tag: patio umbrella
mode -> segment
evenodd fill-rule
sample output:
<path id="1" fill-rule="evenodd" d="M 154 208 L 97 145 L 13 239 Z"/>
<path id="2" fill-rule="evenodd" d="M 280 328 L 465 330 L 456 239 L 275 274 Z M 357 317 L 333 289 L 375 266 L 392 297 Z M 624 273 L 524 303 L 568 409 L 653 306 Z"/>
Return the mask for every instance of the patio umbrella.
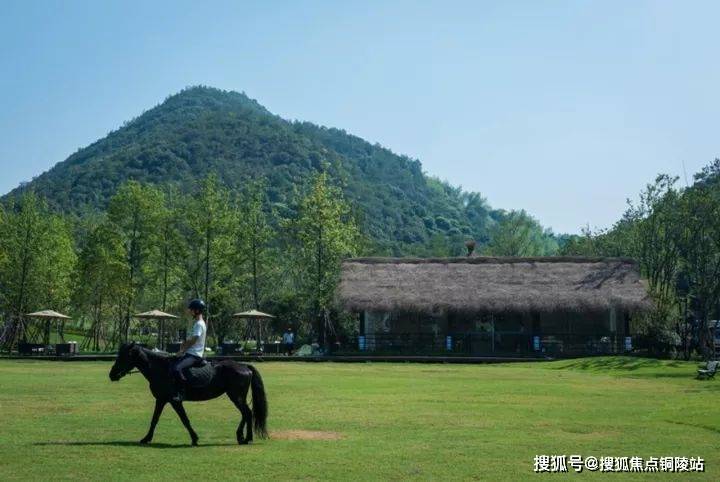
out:
<path id="1" fill-rule="evenodd" d="M 257 332 L 258 336 L 257 341 L 257 345 L 256 349 L 259 351 L 260 349 L 262 329 L 261 321 L 266 321 L 275 318 L 275 316 L 253 309 L 243 312 L 236 313 L 232 315 L 234 318 L 255 320 L 257 323 Z"/>
<path id="2" fill-rule="evenodd" d="M 174 315 L 155 309 L 145 312 L 134 315 L 135 318 L 142 319 L 151 319 L 158 320 L 159 324 L 158 341 L 159 349 L 164 349 L 164 320 L 169 319 L 178 319 L 178 317 Z"/>
<path id="3" fill-rule="evenodd" d="M 66 320 L 71 319 L 70 317 L 61 313 L 57 312 L 53 310 L 44 310 L 31 313 L 27 313 L 26 316 L 33 318 L 41 319 L 45 319 L 45 324 L 44 337 L 43 344 L 49 344 L 50 329 L 50 325 L 53 320 Z M 61 332 L 59 333 L 64 342 L 64 338 Z"/>
<path id="4" fill-rule="evenodd" d="M 248 311 L 236 313 L 231 316 L 238 318 L 264 319 L 271 319 L 275 318 L 275 316 L 253 309 Z"/>

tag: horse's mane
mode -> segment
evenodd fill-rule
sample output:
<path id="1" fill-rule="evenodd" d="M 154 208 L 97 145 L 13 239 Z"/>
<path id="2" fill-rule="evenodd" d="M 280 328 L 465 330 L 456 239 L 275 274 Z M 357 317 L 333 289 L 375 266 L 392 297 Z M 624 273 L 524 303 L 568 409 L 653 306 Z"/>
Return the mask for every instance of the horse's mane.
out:
<path id="1" fill-rule="evenodd" d="M 156 351 L 152 350 L 136 345 L 149 359 L 153 359 L 168 360 L 176 356 L 172 354 L 164 351 Z"/>

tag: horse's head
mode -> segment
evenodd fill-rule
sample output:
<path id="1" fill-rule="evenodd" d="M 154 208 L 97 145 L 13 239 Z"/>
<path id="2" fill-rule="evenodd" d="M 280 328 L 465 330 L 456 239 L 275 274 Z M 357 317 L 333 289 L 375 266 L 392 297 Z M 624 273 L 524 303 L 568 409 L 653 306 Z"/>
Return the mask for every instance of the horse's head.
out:
<path id="1" fill-rule="evenodd" d="M 117 381 L 126 375 L 137 366 L 138 352 L 139 347 L 134 342 L 130 343 L 125 343 L 120 346 L 116 360 L 110 371 L 109 375 L 110 381 Z"/>

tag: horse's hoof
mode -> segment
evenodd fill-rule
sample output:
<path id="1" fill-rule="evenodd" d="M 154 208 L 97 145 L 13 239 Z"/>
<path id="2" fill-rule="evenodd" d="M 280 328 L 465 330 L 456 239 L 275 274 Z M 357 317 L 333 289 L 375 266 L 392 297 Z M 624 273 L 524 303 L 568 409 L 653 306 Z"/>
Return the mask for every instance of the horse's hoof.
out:
<path id="1" fill-rule="evenodd" d="M 191 444 L 193 445 L 191 446 L 196 446 L 200 445 L 198 443 L 198 439 L 193 439 Z"/>
<path id="2" fill-rule="evenodd" d="M 149 444 L 151 440 L 149 439 L 144 438 L 138 442 L 140 443 L 138 444 L 145 445 Z"/>
<path id="3" fill-rule="evenodd" d="M 247 445 L 249 442 L 247 440 L 241 439 L 242 440 L 238 440 L 238 444 L 241 445 Z"/>

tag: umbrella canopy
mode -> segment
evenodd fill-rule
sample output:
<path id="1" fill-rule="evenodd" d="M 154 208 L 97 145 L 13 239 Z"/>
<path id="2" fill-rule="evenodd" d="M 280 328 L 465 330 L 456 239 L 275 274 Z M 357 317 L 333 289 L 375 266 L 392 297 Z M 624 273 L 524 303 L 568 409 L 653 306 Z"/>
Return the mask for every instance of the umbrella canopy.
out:
<path id="1" fill-rule="evenodd" d="M 275 316 L 262 312 L 261 312 L 254 309 L 247 311 L 233 314 L 232 316 L 236 318 L 244 318 L 265 319 L 270 319 L 275 318 Z"/>
<path id="2" fill-rule="evenodd" d="M 26 314 L 26 316 L 38 318 L 59 319 L 72 319 L 68 316 L 52 310 L 45 310 Z"/>
<path id="3" fill-rule="evenodd" d="M 159 310 L 152 310 L 150 311 L 134 315 L 135 318 L 146 319 L 177 319 L 178 317 L 174 315 L 163 312 Z"/>
<path id="4" fill-rule="evenodd" d="M 164 350 L 165 340 L 164 320 L 169 319 L 177 319 L 178 317 L 174 315 L 173 315 L 156 309 L 134 315 L 135 318 L 141 319 L 158 320 L 159 324 L 158 335 L 158 347 Z"/>

